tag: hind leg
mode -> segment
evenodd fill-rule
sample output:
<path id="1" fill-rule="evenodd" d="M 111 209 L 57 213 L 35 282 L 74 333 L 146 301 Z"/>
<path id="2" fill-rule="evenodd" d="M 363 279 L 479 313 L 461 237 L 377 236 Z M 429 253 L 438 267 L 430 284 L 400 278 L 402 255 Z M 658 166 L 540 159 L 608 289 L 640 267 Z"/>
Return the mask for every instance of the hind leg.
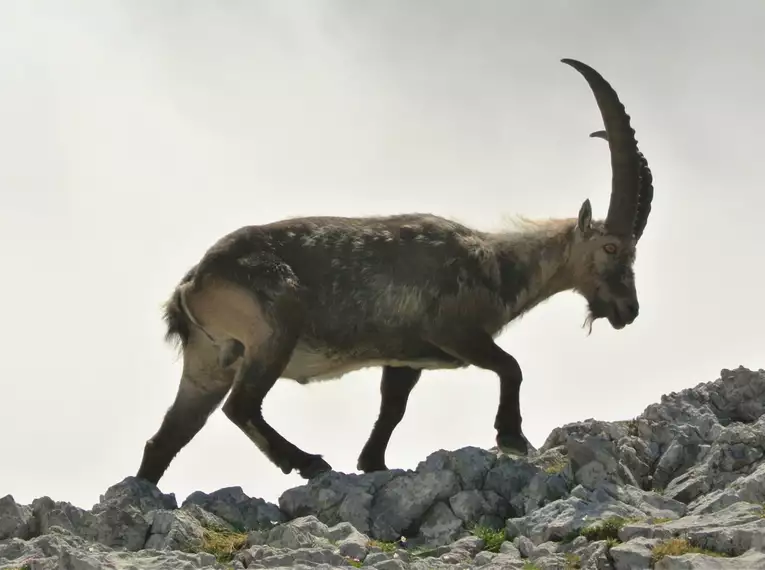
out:
<path id="1" fill-rule="evenodd" d="M 233 388 L 222 409 L 228 418 L 243 431 L 268 458 L 286 474 L 296 469 L 304 479 L 310 479 L 322 472 L 331 470 L 330 465 L 319 455 L 306 453 L 287 440 L 265 421 L 262 414 L 262 404 L 266 396 L 286 367 L 296 344 L 300 328 L 299 308 L 292 301 L 282 300 L 274 312 L 278 326 L 273 327 L 269 338 L 260 344 L 246 347 L 243 362 L 235 379 Z"/>
<path id="2" fill-rule="evenodd" d="M 205 424 L 210 415 L 221 402 L 233 383 L 234 369 L 221 367 L 218 362 L 218 351 L 209 339 L 198 331 L 193 330 L 183 353 L 183 372 L 175 400 L 166 413 L 160 427 L 153 437 L 146 442 L 142 460 L 136 477 L 146 480 L 156 485 L 178 452 L 193 439 Z"/>
<path id="3" fill-rule="evenodd" d="M 357 464 L 357 469 L 366 473 L 374 471 L 388 470 L 385 463 L 385 452 L 393 432 L 403 418 L 407 405 L 409 395 L 421 376 L 421 370 L 405 367 L 394 367 L 384 366 L 380 389 L 381 395 L 381 401 L 379 414 L 372 431 L 359 457 Z"/>

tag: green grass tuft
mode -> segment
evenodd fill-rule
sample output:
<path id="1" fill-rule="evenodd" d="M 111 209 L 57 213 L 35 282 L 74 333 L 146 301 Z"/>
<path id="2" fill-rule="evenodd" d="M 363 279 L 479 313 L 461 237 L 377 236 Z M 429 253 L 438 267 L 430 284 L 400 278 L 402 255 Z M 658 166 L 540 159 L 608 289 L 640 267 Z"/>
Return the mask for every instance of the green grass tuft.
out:
<path id="1" fill-rule="evenodd" d="M 568 460 L 565 458 L 558 458 L 544 467 L 544 471 L 549 475 L 554 475 L 562 472 L 566 468 L 568 464 Z"/>
<path id="2" fill-rule="evenodd" d="M 483 549 L 490 552 L 498 553 L 502 544 L 506 539 L 506 534 L 505 529 L 495 530 L 485 526 L 475 526 L 471 531 L 472 534 L 484 541 L 484 545 Z"/>
<path id="3" fill-rule="evenodd" d="M 712 551 L 693 546 L 686 538 L 673 538 L 655 545 L 652 551 L 652 565 L 654 565 L 660 560 L 666 556 L 679 556 L 691 553 L 696 553 L 714 557 L 730 557 L 726 554 Z"/>
<path id="4" fill-rule="evenodd" d="M 381 541 L 373 539 L 369 541 L 369 546 L 374 546 L 380 548 L 384 552 L 388 553 L 392 553 L 396 551 L 398 547 L 396 542 Z"/>
<path id="5" fill-rule="evenodd" d="M 608 540 L 609 539 L 619 541 L 618 534 L 625 524 L 638 521 L 641 519 L 634 518 L 626 519 L 622 517 L 609 517 L 609 518 L 589 526 L 583 528 L 579 533 L 590 541 Z"/>
<path id="6" fill-rule="evenodd" d="M 573 553 L 567 553 L 565 559 L 566 557 L 566 563 L 565 570 L 577 570 L 581 569 L 581 556 Z"/>
<path id="7" fill-rule="evenodd" d="M 205 552 L 213 555 L 219 563 L 224 563 L 232 561 L 236 552 L 245 548 L 247 541 L 247 533 L 209 526 L 203 529 L 203 541 L 201 546 L 192 550 L 196 552 Z"/>

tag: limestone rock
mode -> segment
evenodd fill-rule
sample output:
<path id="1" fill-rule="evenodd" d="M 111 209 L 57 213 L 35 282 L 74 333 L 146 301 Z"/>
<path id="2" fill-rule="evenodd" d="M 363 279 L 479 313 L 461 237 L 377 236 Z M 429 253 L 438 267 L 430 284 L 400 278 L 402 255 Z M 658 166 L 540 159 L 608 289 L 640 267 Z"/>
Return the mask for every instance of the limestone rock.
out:
<path id="1" fill-rule="evenodd" d="M 182 506 L 196 505 L 222 519 L 235 528 L 247 530 L 255 530 L 263 528 L 269 528 L 275 524 L 285 520 L 284 515 L 277 506 L 262 499 L 248 497 L 240 487 L 227 487 L 208 494 L 198 491 L 189 495 Z"/>
<path id="2" fill-rule="evenodd" d="M 326 473 L 281 495 L 278 505 L 247 496 L 239 486 L 191 494 L 179 508 L 174 496 L 131 476 L 109 487 L 90 510 L 44 496 L 22 506 L 9 495 L 0 497 L 0 568 L 27 568 L 31 570 L 133 570 L 296 568 L 329 569 L 359 567 L 381 570 L 508 569 L 612 570 L 649 568 L 659 545 L 680 536 L 695 551 L 660 558 L 655 569 L 765 569 L 765 371 L 723 370 L 717 380 L 664 396 L 631 421 L 607 422 L 589 419 L 555 428 L 540 449 L 524 459 L 474 447 L 432 453 L 413 469 L 363 474 Z M 213 554 L 212 538 L 233 539 L 239 550 Z"/>

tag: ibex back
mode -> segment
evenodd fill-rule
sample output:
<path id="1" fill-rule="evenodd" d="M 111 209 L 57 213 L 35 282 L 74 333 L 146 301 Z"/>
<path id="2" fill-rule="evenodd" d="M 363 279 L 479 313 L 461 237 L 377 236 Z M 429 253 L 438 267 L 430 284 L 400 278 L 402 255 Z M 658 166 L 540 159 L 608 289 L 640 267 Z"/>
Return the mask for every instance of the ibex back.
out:
<path id="1" fill-rule="evenodd" d="M 584 201 L 576 218 L 525 223 L 517 230 L 494 233 L 479 231 L 431 214 L 411 214 L 368 218 L 310 217 L 240 228 L 219 240 L 185 276 L 166 305 L 167 337 L 183 347 L 183 371 L 177 395 L 156 434 L 147 442 L 137 476 L 157 483 L 177 453 L 195 436 L 228 393 L 223 411 L 284 474 L 296 470 L 307 479 L 331 468 L 321 455 L 306 453 L 280 435 L 262 416 L 262 402 L 279 377 L 303 383 L 334 378 L 363 367 L 382 366 L 381 405 L 377 421 L 358 459 L 357 469 L 366 472 L 386 469 L 385 452 L 392 433 L 404 415 L 410 393 L 424 369 L 462 368 L 471 365 L 495 372 L 500 382 L 500 399 L 494 425 L 500 450 L 526 455 L 530 447 L 522 431 L 519 394 L 523 374 L 517 361 L 493 341 L 510 321 L 559 292 L 574 289 L 589 302 L 588 322 L 605 317 L 617 330 L 634 321 L 639 311 L 633 271 L 636 244 L 645 227 L 653 194 L 652 177 L 646 161 L 638 149 L 629 118 L 612 87 L 595 71 L 581 62 L 564 59 L 584 76 L 595 95 L 606 129 L 595 133 L 609 143 L 613 176 L 609 210 L 605 221 L 593 221 L 589 199 Z"/>

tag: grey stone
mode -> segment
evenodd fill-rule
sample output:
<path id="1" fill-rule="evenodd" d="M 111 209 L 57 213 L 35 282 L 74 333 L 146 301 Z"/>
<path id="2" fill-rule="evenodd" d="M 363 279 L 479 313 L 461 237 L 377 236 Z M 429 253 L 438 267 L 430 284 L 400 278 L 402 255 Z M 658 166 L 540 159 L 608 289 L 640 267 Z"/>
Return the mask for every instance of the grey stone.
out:
<path id="1" fill-rule="evenodd" d="M 467 490 L 458 492 L 449 499 L 449 504 L 454 514 L 467 525 L 490 522 L 486 518 L 494 516 L 501 527 L 501 522 L 507 517 L 510 511 L 510 504 L 494 491 Z M 485 526 L 495 526 L 490 523 Z"/>
<path id="2" fill-rule="evenodd" d="M 658 541 L 654 539 L 636 538 L 626 543 L 613 546 L 610 550 L 610 554 L 613 560 L 614 570 L 639 570 L 649 568 L 651 561 L 653 547 Z"/>
<path id="3" fill-rule="evenodd" d="M 593 570 L 614 570 L 611 560 L 610 553 L 606 541 L 597 541 L 577 547 L 576 552 L 580 557 L 582 569 Z"/>
<path id="4" fill-rule="evenodd" d="M 425 470 L 447 470 L 456 474 L 461 488 L 466 491 L 483 489 L 486 478 L 489 472 L 497 462 L 497 456 L 489 451 L 475 447 L 466 447 L 452 452 L 441 450 L 431 454 L 418 468 Z"/>
<path id="5" fill-rule="evenodd" d="M 441 561 L 452 565 L 461 564 L 466 564 L 470 562 L 472 558 L 468 552 L 464 550 L 452 548 L 448 553 L 442 554 L 439 558 Z"/>
<path id="6" fill-rule="evenodd" d="M 561 554 L 551 554 L 538 557 L 533 560 L 535 566 L 542 570 L 566 570 L 570 567 L 566 557 Z"/>
<path id="7" fill-rule="evenodd" d="M 719 489 L 700 497 L 689 504 L 689 510 L 694 513 L 711 513 L 741 501 L 756 503 L 765 503 L 765 463 L 761 463 L 750 473 L 735 480 L 724 489 Z"/>
<path id="8" fill-rule="evenodd" d="M 339 541 L 347 538 L 355 534 L 359 534 L 357 530 L 353 526 L 353 525 L 347 522 L 342 522 L 330 527 L 327 527 L 322 536 L 326 537 L 329 541 Z"/>
<path id="9" fill-rule="evenodd" d="M 192 517 L 199 522 L 203 528 L 231 531 L 235 531 L 236 530 L 233 525 L 216 515 L 207 511 L 194 503 L 186 503 L 181 507 L 180 512 L 188 513 Z"/>
<path id="10" fill-rule="evenodd" d="M 159 510 L 154 513 L 151 526 L 149 530 L 150 534 L 143 548 L 147 549 L 164 550 L 185 550 L 198 548 L 202 546 L 204 537 L 204 530 L 200 522 L 189 513 L 182 510 L 169 511 L 165 510 Z"/>
<path id="11" fill-rule="evenodd" d="M 514 557 L 520 558 L 521 554 L 519 550 L 512 542 L 508 541 L 504 541 L 500 546 L 499 551 L 502 554 L 510 555 Z M 533 542 L 530 546 L 530 548 L 533 548 Z"/>
<path id="12" fill-rule="evenodd" d="M 433 506 L 426 514 L 420 527 L 420 534 L 427 543 L 433 545 L 444 545 L 449 543 L 456 539 L 462 527 L 462 521 L 456 517 L 449 507 L 445 502 L 437 502 Z"/>
<path id="13" fill-rule="evenodd" d="M 519 536 L 518 550 L 523 558 L 529 558 L 534 551 L 535 545 L 530 539 L 525 536 Z"/>
<path id="14" fill-rule="evenodd" d="M 474 557 L 482 550 L 485 545 L 484 540 L 476 536 L 464 536 L 450 545 L 452 550 L 458 549 L 467 552 L 469 556 Z"/>
<path id="15" fill-rule="evenodd" d="M 59 527 L 52 527 L 48 534 L 26 541 L 17 540 L 16 544 L 0 543 L 0 567 L 18 568 L 27 567 L 31 570 L 93 570 L 107 568 L 119 570 L 145 569 L 150 570 L 175 570 L 181 568 L 196 568 L 209 570 L 222 568 L 207 554 L 191 554 L 177 551 L 165 552 L 146 550 L 135 552 L 113 550 L 97 543 L 91 543 Z"/>
<path id="16" fill-rule="evenodd" d="M 329 528 L 314 516 L 310 515 L 304 517 L 300 517 L 286 523 L 275 526 L 268 534 L 267 543 L 272 546 L 279 548 L 292 549 L 300 549 L 324 546 L 330 542 L 325 538 L 329 533 Z"/>
<path id="17" fill-rule="evenodd" d="M 492 561 L 497 555 L 497 553 L 486 551 L 482 551 L 477 554 L 473 560 L 473 564 L 478 567 L 485 565 Z"/>
<path id="18" fill-rule="evenodd" d="M 558 550 L 558 546 L 557 543 L 550 541 L 543 543 L 536 546 L 532 549 L 529 555 L 529 558 L 534 559 L 556 554 Z"/>
<path id="19" fill-rule="evenodd" d="M 387 560 L 392 558 L 392 554 L 384 552 L 370 552 L 367 556 L 364 561 L 366 566 L 376 566 L 380 563 Z"/>
<path id="20" fill-rule="evenodd" d="M 243 530 L 256 530 L 271 527 L 287 519 L 277 506 L 262 499 L 248 497 L 239 486 L 220 489 L 210 494 L 198 491 L 188 496 L 182 506 L 196 505 L 228 522 L 235 528 Z"/>
<path id="21" fill-rule="evenodd" d="M 159 510 L 176 509 L 177 505 L 174 495 L 161 493 L 155 486 L 133 477 L 128 477 L 112 486 L 100 497 L 100 501 L 89 512 L 65 502 L 55 502 L 47 496 L 34 500 L 32 506 L 37 534 L 47 534 L 54 525 L 66 530 L 79 537 L 112 547 L 135 551 L 143 548 L 152 523 L 154 513 Z"/>
<path id="22" fill-rule="evenodd" d="M 405 472 L 401 470 L 392 470 L 360 475 L 331 472 L 325 473 L 303 485 L 285 491 L 279 498 L 279 506 L 288 519 L 311 514 L 329 526 L 344 522 L 348 522 L 361 532 L 370 533 L 369 522 L 373 498 L 381 488 L 395 478 L 411 472 Z"/>
<path id="23" fill-rule="evenodd" d="M 405 570 L 406 566 L 404 562 L 400 560 L 396 559 L 388 559 L 377 564 L 376 566 L 377 570 Z"/>
<path id="24" fill-rule="evenodd" d="M 32 508 L 17 504 L 10 494 L 0 498 L 0 540 L 11 538 L 20 538 L 25 539 L 30 538 L 35 529 L 35 525 Z"/>
<path id="25" fill-rule="evenodd" d="M 537 507 L 539 502 L 543 502 L 547 492 L 547 486 L 540 482 L 541 490 L 537 490 L 537 496 L 532 500 L 523 492 L 535 477 L 539 476 L 538 481 L 547 481 L 544 472 L 537 466 L 522 459 L 506 456 L 498 457 L 496 464 L 488 472 L 484 486 L 484 491 L 492 491 L 507 501 L 516 514 L 520 514 Z M 527 503 L 531 503 L 530 508 L 527 509 Z"/>
<path id="26" fill-rule="evenodd" d="M 672 536 L 672 532 L 663 526 L 659 526 L 645 522 L 633 523 L 625 524 L 619 532 L 618 536 L 621 541 L 625 543 L 637 538 L 668 538 Z"/>
<path id="27" fill-rule="evenodd" d="M 367 554 L 369 540 L 367 536 L 351 528 L 351 532 L 346 536 L 337 542 L 338 551 L 342 556 L 346 556 L 356 560 L 364 560 Z"/>
<path id="28" fill-rule="evenodd" d="M 113 495 L 102 497 L 102 502 L 98 504 L 89 512 L 65 502 L 56 502 L 46 496 L 33 501 L 32 508 L 36 522 L 36 526 L 38 534 L 48 534 L 52 527 L 59 527 L 85 539 L 98 542 L 108 546 L 134 551 L 143 548 L 151 523 L 152 514 L 140 511 L 138 507 L 151 508 L 149 501 L 133 501 L 131 497 L 118 489 Z M 163 507 L 162 503 L 158 501 L 157 506 Z"/>
<path id="29" fill-rule="evenodd" d="M 459 491 L 459 483 L 455 473 L 447 470 L 417 472 L 412 476 L 398 477 L 382 488 L 376 498 L 375 507 L 370 516 L 373 535 L 383 540 L 395 540 L 419 519 L 437 502 L 447 500 Z M 431 524 L 436 525 L 442 524 L 439 518 L 444 511 L 440 509 L 431 518 Z M 452 527 L 456 519 L 450 510 L 452 520 L 442 523 Z"/>
<path id="30" fill-rule="evenodd" d="M 765 546 L 765 520 L 762 506 L 749 503 L 739 502 L 714 513 L 691 515 L 659 525 L 648 526 L 643 534 L 645 538 L 667 539 L 673 536 L 685 536 L 694 544 L 713 551 L 734 555 L 738 555 L 750 549 Z"/>
<path id="31" fill-rule="evenodd" d="M 499 554 L 486 564 L 481 566 L 482 570 L 519 570 L 523 569 L 527 561 L 512 557 L 505 554 Z"/>
<path id="32" fill-rule="evenodd" d="M 537 544 L 551 540 L 562 540 L 571 534 L 579 531 L 584 527 L 600 519 L 616 516 L 627 518 L 644 515 L 635 508 L 610 498 L 601 502 L 596 498 L 588 497 L 586 501 L 574 495 L 565 499 L 560 499 L 532 512 L 529 516 L 507 520 L 507 532 L 508 536 L 523 535 L 528 537 Z"/>
<path id="33" fill-rule="evenodd" d="M 164 494 L 154 485 L 143 480 L 131 476 L 108 488 L 106 492 L 101 496 L 99 502 L 91 510 L 95 515 L 108 509 L 124 510 L 128 507 L 135 507 L 139 512 L 146 513 L 163 509 L 172 510 L 178 508 L 174 494 Z"/>

